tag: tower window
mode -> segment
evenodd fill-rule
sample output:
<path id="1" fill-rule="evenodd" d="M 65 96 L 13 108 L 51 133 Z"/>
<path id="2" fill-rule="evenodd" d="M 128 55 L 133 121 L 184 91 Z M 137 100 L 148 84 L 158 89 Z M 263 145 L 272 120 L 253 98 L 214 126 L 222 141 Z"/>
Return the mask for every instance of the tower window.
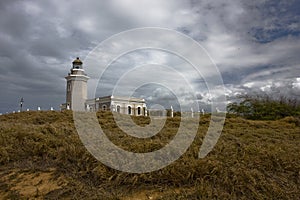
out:
<path id="1" fill-rule="evenodd" d="M 70 81 L 67 85 L 67 91 L 71 91 L 71 84 Z"/>
<path id="2" fill-rule="evenodd" d="M 131 106 L 128 106 L 128 114 L 131 115 L 132 111 Z"/>
<path id="3" fill-rule="evenodd" d="M 137 111 L 138 109 L 138 115 L 141 115 L 141 107 L 138 107 Z"/>

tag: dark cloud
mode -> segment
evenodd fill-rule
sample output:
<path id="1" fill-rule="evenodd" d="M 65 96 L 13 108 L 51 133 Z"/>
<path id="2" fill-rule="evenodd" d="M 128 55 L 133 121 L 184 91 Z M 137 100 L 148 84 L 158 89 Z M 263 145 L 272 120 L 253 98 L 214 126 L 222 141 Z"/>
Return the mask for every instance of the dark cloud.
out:
<path id="1" fill-rule="evenodd" d="M 0 5 L 0 90 L 1 94 L 0 103 L 0 113 L 10 112 L 18 109 L 18 104 L 21 97 L 25 98 L 25 106 L 34 110 L 38 106 L 48 109 L 52 106 L 58 109 L 60 103 L 65 101 L 65 77 L 71 67 L 72 60 L 78 56 L 83 58 L 102 41 L 112 35 L 131 28 L 150 26 L 162 27 L 177 30 L 192 37 L 199 42 L 207 51 L 222 73 L 228 96 L 243 92 L 250 92 L 254 90 L 274 92 L 283 90 L 285 95 L 297 96 L 299 92 L 298 84 L 300 59 L 298 55 L 300 50 L 299 1 L 256 1 L 243 2 L 235 0 L 227 1 L 161 1 L 151 0 L 134 1 L 130 0 L 94 1 L 57 1 L 33 1 L 1 0 Z M 178 59 L 171 59 L 142 52 L 134 55 L 131 60 L 127 60 L 127 68 L 121 68 L 116 67 L 107 72 L 108 78 L 104 80 L 107 88 L 117 81 L 108 77 L 130 68 L 130 64 L 137 64 L 132 59 L 145 59 L 158 60 L 162 63 L 180 67 L 183 72 L 186 66 Z M 153 88 L 144 88 L 144 94 L 139 94 L 151 99 L 151 103 L 162 101 L 167 106 L 172 103 L 173 95 L 165 93 L 154 96 Z M 198 91 L 197 95 L 201 105 L 209 101 L 209 95 L 203 86 L 203 78 L 196 79 L 192 77 Z M 188 102 L 190 94 L 182 94 Z M 98 77 L 94 73 L 91 78 Z"/>

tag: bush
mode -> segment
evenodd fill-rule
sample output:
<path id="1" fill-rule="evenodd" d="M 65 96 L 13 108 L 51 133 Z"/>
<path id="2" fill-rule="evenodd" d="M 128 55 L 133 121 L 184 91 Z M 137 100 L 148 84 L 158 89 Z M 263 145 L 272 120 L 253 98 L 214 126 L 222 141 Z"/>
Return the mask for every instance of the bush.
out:
<path id="1" fill-rule="evenodd" d="M 300 116 L 300 102 L 296 99 L 289 99 L 285 97 L 281 97 L 277 98 L 266 95 L 245 95 L 239 97 L 240 102 L 230 103 L 227 108 L 229 113 L 233 113 L 239 116 L 244 117 L 248 119 L 261 120 L 272 120 L 281 119 L 288 116 Z"/>

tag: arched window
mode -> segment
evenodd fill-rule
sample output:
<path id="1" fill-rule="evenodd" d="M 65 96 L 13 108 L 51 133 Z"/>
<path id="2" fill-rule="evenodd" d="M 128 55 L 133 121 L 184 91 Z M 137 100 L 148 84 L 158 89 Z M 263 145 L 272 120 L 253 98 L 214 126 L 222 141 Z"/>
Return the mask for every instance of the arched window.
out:
<path id="1" fill-rule="evenodd" d="M 106 111 L 107 110 L 107 106 L 105 105 L 106 104 L 102 105 L 102 110 Z"/>
<path id="2" fill-rule="evenodd" d="M 138 115 L 141 115 L 141 107 L 138 107 L 137 111 Z"/>
<path id="3" fill-rule="evenodd" d="M 120 105 L 117 105 L 117 113 L 120 113 L 121 108 Z"/>
<path id="4" fill-rule="evenodd" d="M 132 111 L 131 110 L 131 106 L 128 106 L 128 114 L 131 115 Z"/>

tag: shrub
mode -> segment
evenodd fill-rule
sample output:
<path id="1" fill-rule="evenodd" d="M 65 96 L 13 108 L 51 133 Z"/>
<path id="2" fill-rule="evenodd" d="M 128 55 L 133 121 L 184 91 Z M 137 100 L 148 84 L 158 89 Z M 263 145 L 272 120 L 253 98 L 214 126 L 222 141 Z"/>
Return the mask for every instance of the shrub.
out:
<path id="1" fill-rule="evenodd" d="M 278 98 L 267 95 L 245 95 L 239 97 L 239 102 L 230 103 L 227 108 L 229 113 L 233 113 L 239 116 L 244 117 L 248 119 L 265 120 L 274 120 L 283 118 L 289 116 L 300 116 L 300 102 L 296 99 L 289 99 L 285 97 L 280 97 Z"/>

